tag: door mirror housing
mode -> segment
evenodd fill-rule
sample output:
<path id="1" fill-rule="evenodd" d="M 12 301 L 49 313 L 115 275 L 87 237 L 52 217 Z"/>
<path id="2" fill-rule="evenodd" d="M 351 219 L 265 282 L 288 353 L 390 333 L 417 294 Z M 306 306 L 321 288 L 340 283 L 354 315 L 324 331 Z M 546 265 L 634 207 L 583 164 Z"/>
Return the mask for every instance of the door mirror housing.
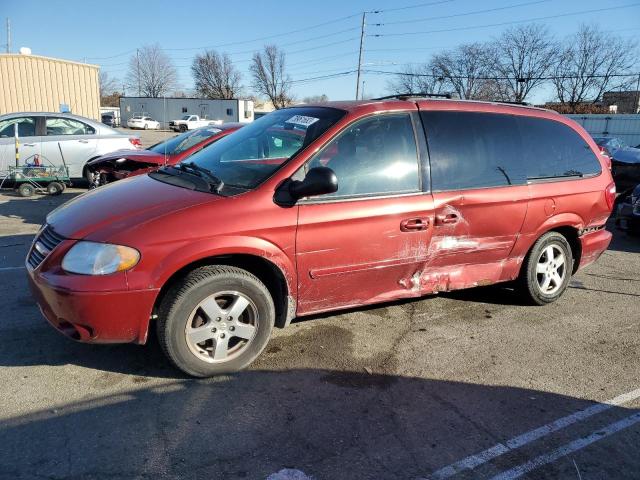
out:
<path id="1" fill-rule="evenodd" d="M 327 167 L 316 167 L 309 170 L 302 181 L 292 181 L 289 185 L 289 194 L 295 199 L 332 193 L 336 192 L 338 188 L 338 182 L 337 177 L 334 171 Z"/>
<path id="2" fill-rule="evenodd" d="M 338 181 L 334 171 L 327 167 L 316 167 L 309 170 L 303 180 L 297 180 L 287 179 L 277 188 L 274 197 L 274 202 L 283 207 L 292 207 L 300 198 L 327 194 L 336 192 L 338 188 Z"/>

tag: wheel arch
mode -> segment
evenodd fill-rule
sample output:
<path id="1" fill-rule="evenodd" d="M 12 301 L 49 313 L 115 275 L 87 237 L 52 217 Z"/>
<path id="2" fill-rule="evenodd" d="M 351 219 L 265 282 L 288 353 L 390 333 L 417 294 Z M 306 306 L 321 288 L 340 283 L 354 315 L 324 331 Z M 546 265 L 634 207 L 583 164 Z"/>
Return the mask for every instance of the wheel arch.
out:
<path id="1" fill-rule="evenodd" d="M 159 306 L 167 292 L 170 288 L 183 279 L 191 272 L 200 267 L 211 265 L 226 265 L 244 269 L 254 275 L 265 284 L 273 299 L 276 312 L 275 326 L 281 328 L 287 326 L 295 315 L 296 301 L 290 290 L 290 286 L 285 274 L 281 268 L 270 260 L 252 253 L 223 253 L 200 258 L 184 265 L 169 276 L 160 289 L 154 303 L 152 319 L 157 314 Z"/>

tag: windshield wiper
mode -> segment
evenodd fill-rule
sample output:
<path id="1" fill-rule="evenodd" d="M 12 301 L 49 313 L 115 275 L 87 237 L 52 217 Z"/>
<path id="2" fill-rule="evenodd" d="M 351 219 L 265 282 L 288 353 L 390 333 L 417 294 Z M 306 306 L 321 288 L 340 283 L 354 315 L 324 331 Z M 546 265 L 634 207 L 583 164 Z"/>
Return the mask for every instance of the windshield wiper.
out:
<path id="1" fill-rule="evenodd" d="M 224 186 L 224 182 L 211 171 L 205 168 L 198 165 L 194 162 L 181 162 L 176 166 L 181 170 L 188 173 L 198 176 L 201 178 L 205 179 L 212 189 L 218 194 Z"/>

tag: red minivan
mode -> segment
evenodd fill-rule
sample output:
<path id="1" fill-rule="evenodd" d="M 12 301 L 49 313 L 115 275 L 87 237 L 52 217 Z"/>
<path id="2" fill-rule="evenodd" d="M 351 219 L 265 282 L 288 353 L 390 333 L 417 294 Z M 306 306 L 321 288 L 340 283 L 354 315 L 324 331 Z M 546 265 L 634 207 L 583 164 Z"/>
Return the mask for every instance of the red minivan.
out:
<path id="1" fill-rule="evenodd" d="M 89 191 L 53 211 L 36 237 L 26 260 L 31 289 L 44 315 L 55 328 L 75 340 L 99 343 L 126 342 L 145 343 L 153 326 L 170 361 L 189 375 L 204 376 L 236 371 L 250 364 L 264 349 L 273 327 L 286 327 L 293 317 L 464 288 L 513 281 L 533 305 L 553 302 L 564 292 L 577 269 L 596 261 L 612 239 L 604 227 L 616 196 L 612 178 L 592 138 L 572 120 L 544 109 L 494 103 L 406 98 L 382 101 L 340 102 L 293 107 L 275 111 L 222 139 L 182 163 Z"/>

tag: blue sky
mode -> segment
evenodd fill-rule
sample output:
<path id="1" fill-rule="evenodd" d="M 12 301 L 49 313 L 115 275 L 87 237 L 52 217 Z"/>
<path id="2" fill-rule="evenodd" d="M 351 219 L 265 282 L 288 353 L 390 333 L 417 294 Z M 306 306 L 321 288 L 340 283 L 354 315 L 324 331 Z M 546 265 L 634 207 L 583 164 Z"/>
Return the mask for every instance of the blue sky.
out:
<path id="1" fill-rule="evenodd" d="M 35 54 L 97 63 L 113 77 L 124 79 L 131 50 L 142 45 L 158 42 L 178 67 L 180 86 L 186 90 L 193 86 L 189 67 L 193 56 L 206 46 L 229 53 L 243 75 L 243 83 L 249 88 L 248 66 L 253 52 L 268 42 L 280 45 L 287 53 L 287 63 L 297 98 L 324 93 L 332 99 L 351 99 L 355 93 L 355 73 L 336 78 L 298 81 L 353 70 L 357 64 L 361 16 L 362 11 L 383 10 L 368 14 L 365 42 L 364 64 L 366 68 L 390 71 L 402 70 L 404 64 L 426 61 L 432 53 L 466 42 L 490 40 L 510 25 L 497 24 L 539 18 L 559 39 L 569 35 L 583 23 L 596 23 L 603 29 L 627 38 L 640 38 L 640 2 L 632 0 L 431 0 L 427 2 L 412 0 L 339 1 L 335 0 L 311 1 L 248 1 L 222 2 L 159 0 L 148 1 L 0 0 L 0 44 L 5 42 L 4 16 L 11 19 L 14 52 L 21 46 L 29 46 Z M 365 94 L 384 96 L 389 76 L 364 74 Z M 553 92 L 542 88 L 529 100 L 540 102 L 553 99 Z M 628 7 L 568 16 L 564 14 L 619 6 Z M 493 8 L 490 12 L 472 13 Z"/>

